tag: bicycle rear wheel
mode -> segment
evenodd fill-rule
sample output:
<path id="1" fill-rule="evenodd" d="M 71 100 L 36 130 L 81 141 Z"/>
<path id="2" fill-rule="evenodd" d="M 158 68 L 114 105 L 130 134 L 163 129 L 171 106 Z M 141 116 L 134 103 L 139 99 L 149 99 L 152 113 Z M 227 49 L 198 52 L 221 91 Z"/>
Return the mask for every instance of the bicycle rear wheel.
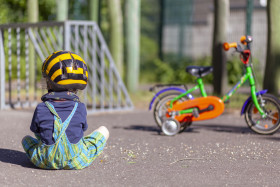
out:
<path id="1" fill-rule="evenodd" d="M 170 92 L 160 96 L 160 98 L 155 105 L 153 112 L 154 116 L 154 118 L 159 128 L 162 128 L 162 124 L 167 118 L 166 114 L 170 105 L 170 103 L 172 100 L 173 99 L 179 95 L 183 93 L 180 92 Z M 183 132 L 187 127 L 191 125 L 192 121 L 188 121 L 186 122 L 179 123 L 181 124 L 180 131 L 178 132 Z M 187 97 L 183 97 L 176 101 L 177 102 L 182 102 L 188 100 L 188 98 Z"/>

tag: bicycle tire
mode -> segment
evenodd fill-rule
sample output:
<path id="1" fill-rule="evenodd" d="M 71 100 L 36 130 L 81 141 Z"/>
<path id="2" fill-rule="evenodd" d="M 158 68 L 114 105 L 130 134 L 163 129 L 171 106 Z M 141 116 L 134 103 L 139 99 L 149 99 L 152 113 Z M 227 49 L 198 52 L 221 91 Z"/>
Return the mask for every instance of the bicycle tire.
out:
<path id="1" fill-rule="evenodd" d="M 167 120 L 166 116 L 167 108 L 169 107 L 168 104 L 171 100 L 181 94 L 183 93 L 176 91 L 171 91 L 173 92 L 164 93 L 160 95 L 158 100 L 157 101 L 154 106 L 155 106 L 153 110 L 153 115 L 156 122 L 157 126 L 161 129 L 163 121 Z M 183 122 L 179 124 L 181 125 L 179 133 L 183 132 L 186 128 L 192 124 L 191 120 L 186 122 Z M 183 97 L 178 101 L 180 102 L 188 100 L 188 98 L 187 97 Z M 165 107 L 165 111 L 163 108 L 161 107 Z"/>
<path id="2" fill-rule="evenodd" d="M 249 103 L 245 111 L 245 121 L 246 121 L 249 128 L 253 131 L 259 134 L 266 135 L 271 135 L 275 133 L 280 127 L 280 120 L 279 116 L 280 112 L 280 102 L 278 98 L 270 94 L 265 94 L 261 96 L 262 100 L 262 103 L 260 104 L 261 108 L 266 112 L 267 117 L 263 119 L 258 111 L 255 106 L 252 100 Z M 260 97 L 259 96 L 258 101 L 260 101 Z"/>

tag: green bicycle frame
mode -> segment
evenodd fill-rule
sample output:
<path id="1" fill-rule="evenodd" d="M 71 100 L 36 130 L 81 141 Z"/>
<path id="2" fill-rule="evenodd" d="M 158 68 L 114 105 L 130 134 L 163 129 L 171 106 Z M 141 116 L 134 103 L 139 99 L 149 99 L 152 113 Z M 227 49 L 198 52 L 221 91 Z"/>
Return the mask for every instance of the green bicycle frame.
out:
<path id="1" fill-rule="evenodd" d="M 266 115 L 265 113 L 260 106 L 257 99 L 256 92 L 255 79 L 253 75 L 251 66 L 247 65 L 246 68 L 246 73 L 241 77 L 239 82 L 225 95 L 221 98 L 223 102 L 226 102 L 249 78 L 249 81 L 251 89 L 251 94 L 253 102 L 258 110 L 262 117 L 266 117 Z M 172 108 L 174 103 L 174 102 L 192 92 L 195 90 L 199 89 L 202 96 L 203 97 L 207 97 L 207 94 L 205 90 L 204 84 L 202 80 L 202 78 L 197 78 L 197 85 L 183 93 L 173 99 L 172 100 L 170 104 L 170 108 Z M 193 109 L 186 109 L 188 110 L 183 110 L 179 111 L 179 114 L 193 113 Z"/>
<path id="2" fill-rule="evenodd" d="M 204 85 L 202 78 L 197 78 L 197 85 L 183 93 L 171 100 L 170 104 L 170 108 L 174 107 L 173 106 L 173 103 L 177 100 L 181 98 L 194 91 L 195 90 L 199 89 L 201 94 L 203 97 L 207 97 L 207 95 Z M 193 111 L 193 109 L 186 109 L 188 110 L 184 110 L 178 111 L 181 116 L 181 114 L 192 113 Z"/>

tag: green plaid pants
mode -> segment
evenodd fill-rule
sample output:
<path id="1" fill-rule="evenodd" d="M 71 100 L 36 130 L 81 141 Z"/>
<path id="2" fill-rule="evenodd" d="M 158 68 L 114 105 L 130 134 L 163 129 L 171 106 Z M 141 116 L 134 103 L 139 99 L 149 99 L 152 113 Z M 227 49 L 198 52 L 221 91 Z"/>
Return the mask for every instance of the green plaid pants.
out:
<path id="1" fill-rule="evenodd" d="M 102 134 L 98 132 L 94 132 L 89 135 L 84 137 L 76 144 L 71 144 L 68 139 L 65 132 L 77 108 L 78 103 L 76 103 L 71 113 L 66 120 L 62 123 L 61 119 L 58 115 L 53 105 L 49 102 L 45 102 L 50 111 L 54 114 L 54 131 L 53 135 L 55 143 L 51 145 L 47 145 L 42 142 L 38 136 L 37 139 L 27 136 L 23 138 L 22 143 L 24 149 L 28 157 L 34 165 L 40 168 L 47 169 L 82 169 L 90 165 L 93 161 L 102 151 L 106 143 L 106 140 Z"/>

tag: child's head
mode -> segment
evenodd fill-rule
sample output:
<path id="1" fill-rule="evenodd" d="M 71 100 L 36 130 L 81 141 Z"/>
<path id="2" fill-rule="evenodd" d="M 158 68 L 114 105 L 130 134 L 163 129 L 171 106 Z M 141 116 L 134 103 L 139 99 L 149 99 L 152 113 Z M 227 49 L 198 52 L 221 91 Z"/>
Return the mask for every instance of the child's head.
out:
<path id="1" fill-rule="evenodd" d="M 87 86 L 88 75 L 87 66 L 83 59 L 79 56 L 69 51 L 57 51 L 52 54 L 48 57 L 47 57 L 42 66 L 42 75 L 46 78 L 47 86 L 48 91 L 68 91 L 75 92 L 78 90 L 82 90 Z"/>

